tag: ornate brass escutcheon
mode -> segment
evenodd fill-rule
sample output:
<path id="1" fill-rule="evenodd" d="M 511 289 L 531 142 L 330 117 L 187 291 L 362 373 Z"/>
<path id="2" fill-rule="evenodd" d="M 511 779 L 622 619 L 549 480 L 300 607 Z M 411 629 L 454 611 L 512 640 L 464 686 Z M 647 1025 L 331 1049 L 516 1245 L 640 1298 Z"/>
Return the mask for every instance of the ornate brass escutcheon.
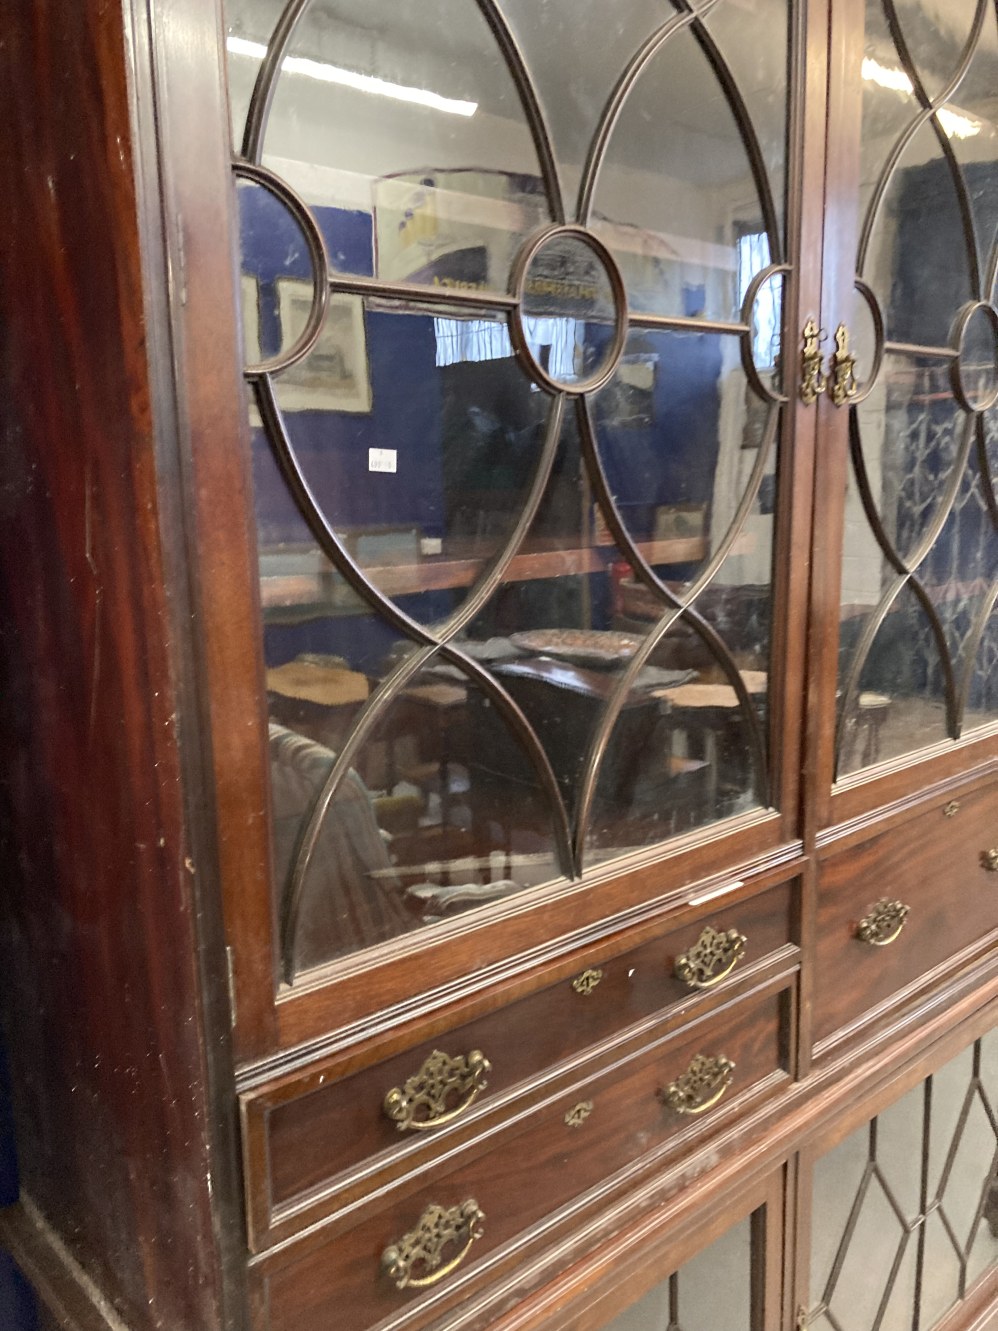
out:
<path id="1" fill-rule="evenodd" d="M 945 805 L 942 811 L 944 816 L 948 818 L 954 817 L 960 811 L 960 803 L 957 801 L 951 801 Z"/>
<path id="2" fill-rule="evenodd" d="M 413 1130 L 418 1131 L 434 1129 L 446 1125 L 467 1110 L 487 1085 L 486 1078 L 492 1066 L 480 1050 L 473 1050 L 466 1055 L 452 1057 L 435 1049 L 419 1070 L 400 1087 L 392 1088 L 382 1101 L 385 1114 L 394 1121 L 399 1131 Z"/>
<path id="3" fill-rule="evenodd" d="M 998 847 L 983 850 L 981 854 L 981 864 L 984 869 L 990 872 L 998 872 Z"/>
<path id="4" fill-rule="evenodd" d="M 576 1105 L 564 1115 L 564 1120 L 565 1124 L 570 1127 L 577 1128 L 581 1127 L 593 1111 L 594 1105 L 592 1101 L 583 1101 Z"/>
<path id="5" fill-rule="evenodd" d="M 858 939 L 873 946 L 887 946 L 900 935 L 911 908 L 897 900 L 880 899 L 859 922 L 856 935 Z"/>
<path id="6" fill-rule="evenodd" d="M 813 405 L 819 395 L 826 390 L 827 382 L 822 371 L 822 354 L 820 348 L 822 337 L 821 331 L 813 318 L 809 318 L 804 326 L 802 337 L 800 399 L 806 405 Z"/>
<path id="7" fill-rule="evenodd" d="M 398 1289 L 427 1287 L 437 1283 L 455 1270 L 465 1258 L 475 1240 L 483 1236 L 485 1215 L 473 1198 L 448 1209 L 432 1203 L 424 1211 L 416 1227 L 382 1252 L 381 1267 Z M 462 1244 L 459 1250 L 450 1260 L 444 1261 L 445 1249 L 456 1243 Z"/>
<path id="8" fill-rule="evenodd" d="M 835 349 L 830 359 L 830 396 L 835 406 L 842 406 L 857 395 L 858 387 L 854 372 L 856 357 L 849 350 L 849 334 L 846 325 L 840 323 L 834 335 Z"/>
<path id="9" fill-rule="evenodd" d="M 735 1063 L 723 1056 L 709 1056 L 699 1053 L 692 1061 L 685 1073 L 659 1093 L 663 1103 L 675 1112 L 684 1115 L 696 1115 L 705 1112 L 718 1103 L 732 1083 Z"/>
<path id="10" fill-rule="evenodd" d="M 603 977 L 603 970 L 598 968 L 589 968 L 571 982 L 573 990 L 578 994 L 585 996 L 590 996 Z"/>
<path id="11" fill-rule="evenodd" d="M 709 989 L 723 981 L 732 971 L 744 955 L 747 939 L 736 928 L 721 932 L 708 925 L 703 930 L 697 942 L 688 952 L 681 955 L 676 959 L 674 970 L 676 977 L 694 989 Z"/>

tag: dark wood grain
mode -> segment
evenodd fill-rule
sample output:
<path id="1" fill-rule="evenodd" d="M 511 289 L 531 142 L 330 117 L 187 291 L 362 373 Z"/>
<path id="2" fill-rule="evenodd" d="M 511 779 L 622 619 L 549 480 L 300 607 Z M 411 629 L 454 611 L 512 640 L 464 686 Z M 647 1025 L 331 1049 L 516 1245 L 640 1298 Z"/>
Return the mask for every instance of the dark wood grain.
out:
<path id="1" fill-rule="evenodd" d="M 0 204 L 0 318 L 3 324 L 0 520 L 0 590 L 5 608 L 0 639 L 3 833 L 3 997 L 12 1071 L 23 1187 L 54 1233 L 132 1329 L 172 1326 L 208 1331 L 222 1324 L 218 1255 L 209 1182 L 212 1160 L 198 977 L 193 869 L 184 832 L 168 637 L 170 617 L 162 565 L 124 15 L 121 6 L 90 0 L 68 7 L 38 0 L 4 11 L 0 74 L 10 113 L 0 123 L 0 157 L 6 182 Z"/>
<path id="2" fill-rule="evenodd" d="M 380 1252 L 414 1225 L 430 1202 L 452 1205 L 474 1196 L 487 1216 L 484 1236 L 472 1249 L 466 1265 L 468 1270 L 575 1197 L 650 1153 L 703 1143 L 742 1106 L 753 1088 L 780 1071 L 784 1054 L 781 990 L 771 984 L 762 996 L 755 995 L 673 1037 L 651 1042 L 633 1059 L 560 1093 L 516 1130 L 505 1132 L 486 1153 L 419 1183 L 355 1229 L 318 1246 L 313 1239 L 299 1258 L 293 1249 L 269 1264 L 270 1327 L 277 1331 L 293 1327 L 309 1331 L 327 1326 L 337 1307 L 349 1306 L 358 1331 L 420 1301 L 419 1291 L 397 1291 L 379 1270 Z M 659 1094 L 699 1052 L 726 1053 L 737 1065 L 730 1098 L 698 1118 L 686 1119 L 663 1106 Z M 578 1128 L 567 1126 L 564 1115 L 582 1100 L 592 1102 L 592 1115 Z M 464 1284 L 464 1268 L 454 1284 Z"/>
<path id="3" fill-rule="evenodd" d="M 998 928 L 998 896 L 994 889 L 994 875 L 981 866 L 981 852 L 998 839 L 998 785 L 990 783 L 966 793 L 954 793 L 955 812 L 943 813 L 950 802 L 932 801 L 927 808 L 829 858 L 821 865 L 817 947 L 815 957 L 815 1039 L 820 1043 L 870 1009 Z M 857 925 L 879 899 L 896 899 L 911 908 L 898 939 L 886 946 L 874 946 L 857 939 Z"/>
<path id="4" fill-rule="evenodd" d="M 579 995 L 568 978 L 447 1034 L 439 1034 L 364 1070 L 350 1072 L 354 1060 L 327 1060 L 242 1097 L 247 1154 L 248 1205 L 256 1241 L 271 1242 L 320 1218 L 369 1186 L 390 1167 L 393 1174 L 424 1159 L 453 1149 L 461 1140 L 495 1130 L 504 1115 L 526 1106 L 557 1073 L 563 1076 L 587 1052 L 599 1047 L 602 1061 L 609 1057 L 604 1046 L 633 1028 L 672 1013 L 677 1024 L 692 1020 L 730 995 L 732 988 L 747 986 L 760 963 L 789 942 L 793 895 L 788 883 L 747 899 L 739 894 L 676 931 L 600 962 L 602 976 L 592 994 Z M 381 1110 L 385 1093 L 414 1074 L 435 1048 L 456 1056 L 480 1048 L 492 1063 L 487 1089 L 467 1114 L 441 1130 L 401 1133 Z M 695 991 L 674 976 L 676 957 L 693 946 L 708 922 L 719 929 L 737 928 L 748 938 L 745 957 L 729 978 L 710 991 Z M 322 1200 L 305 1206 L 309 1193 L 322 1186 Z M 274 1213 L 292 1206 L 295 1212 L 280 1224 Z"/>

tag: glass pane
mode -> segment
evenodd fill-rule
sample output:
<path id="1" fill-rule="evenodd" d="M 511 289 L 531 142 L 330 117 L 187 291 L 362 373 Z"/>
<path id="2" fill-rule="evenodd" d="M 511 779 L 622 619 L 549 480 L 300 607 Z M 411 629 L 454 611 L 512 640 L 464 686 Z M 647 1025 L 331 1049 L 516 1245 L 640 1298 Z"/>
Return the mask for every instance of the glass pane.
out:
<path id="1" fill-rule="evenodd" d="M 852 638 L 853 660 L 863 662 L 858 675 L 850 674 L 842 695 L 839 723 L 839 775 L 915 751 L 944 739 L 948 735 L 946 678 L 935 633 L 923 606 L 909 587 L 903 585 L 896 595 L 890 589 L 877 613 L 857 617 L 843 626 L 843 644 L 848 650 Z"/>
<path id="2" fill-rule="evenodd" d="M 552 401 L 534 386 L 515 360 L 506 320 L 484 312 L 475 315 L 403 314 L 390 304 L 365 302 L 357 295 L 334 295 L 322 338 L 309 356 L 273 381 L 291 445 L 321 510 L 371 583 L 422 624 L 442 621 L 460 606 L 486 567 L 504 548 L 525 505 L 541 455 Z"/>
<path id="3" fill-rule="evenodd" d="M 998 328 L 986 289 L 998 221 L 998 140 L 993 115 L 994 72 L 998 64 L 998 22 L 994 8 L 963 0 L 942 7 L 933 0 L 867 0 L 863 63 L 861 235 L 856 274 L 870 286 L 882 310 L 886 342 L 877 382 L 868 381 L 875 358 L 869 313 L 855 341 L 861 350 L 857 376 L 868 395 L 852 412 L 853 472 L 847 497 L 843 562 L 840 692 L 846 695 L 840 723 L 838 773 L 842 775 L 990 722 L 994 707 L 986 674 L 992 653 L 988 617 L 994 602 L 997 503 L 979 464 L 977 439 L 984 419 L 983 452 L 992 463 L 990 402 L 998 383 Z M 901 642 L 915 642 L 915 652 L 904 662 Z"/>
<path id="4" fill-rule="evenodd" d="M 263 136 L 263 161 L 301 194 L 326 232 L 332 265 L 341 271 L 398 280 L 506 289 L 513 252 L 522 237 L 552 214 L 539 181 L 538 159 L 514 83 L 478 7 L 459 0 L 430 0 L 416 7 L 387 0 L 312 0 L 295 28 L 283 62 Z M 227 4 L 229 72 L 234 107 L 241 118 L 283 4 Z"/>
<path id="5" fill-rule="evenodd" d="M 908 1231 L 908 1222 L 918 1212 L 918 1197 L 904 1177 L 910 1174 L 911 1158 L 903 1162 L 904 1144 L 909 1138 L 921 1144 L 921 1088 L 898 1105 L 892 1121 L 880 1131 L 877 1123 L 863 1127 L 817 1163 L 815 1169 L 811 1277 L 812 1302 L 821 1301 L 839 1323 L 861 1331 L 877 1326 L 895 1331 L 909 1331 L 914 1306 L 917 1245 Z M 901 1137 L 890 1146 L 884 1144 L 888 1134 Z"/>
<path id="6" fill-rule="evenodd" d="M 960 1253 L 937 1211 L 927 1217 L 925 1224 L 925 1252 L 921 1298 L 922 1324 L 929 1329 L 935 1326 L 960 1298 L 962 1261 Z"/>
<path id="7" fill-rule="evenodd" d="M 946 0 L 945 4 L 934 4 L 925 0 L 895 0 L 898 22 L 918 79 L 927 95 L 935 101 L 957 72 L 962 54 L 970 36 L 977 6 L 976 0 Z"/>
<path id="8" fill-rule="evenodd" d="M 811 1266 L 811 1312 L 807 1324 L 863 1331 L 909 1331 L 913 1325 L 931 1330 L 970 1289 L 978 1276 L 998 1262 L 998 1189 L 998 1129 L 991 1092 L 995 1060 L 991 1036 L 961 1054 L 819 1160 L 815 1165 Z"/>
<path id="9" fill-rule="evenodd" d="M 770 262 L 777 217 L 782 215 L 782 179 L 755 179 L 746 145 L 753 128 L 751 109 L 759 114 L 770 164 L 781 169 L 785 154 L 783 117 L 767 113 L 773 100 L 785 105 L 785 45 L 773 35 L 786 25 L 785 5 L 766 3 L 766 14 L 739 15 L 757 33 L 772 20 L 765 43 L 739 35 L 733 15 L 722 26 L 724 49 L 729 53 L 741 41 L 749 53 L 729 72 L 745 81 L 738 91 L 752 90 L 749 109 L 732 107 L 694 25 L 674 32 L 644 69 L 629 94 L 608 146 L 594 197 L 594 227 L 615 254 L 629 288 L 632 308 L 639 312 L 720 320 L 737 319 L 747 282 Z M 761 244 L 744 243 L 751 236 L 761 237 Z"/>
<path id="10" fill-rule="evenodd" d="M 284 945 L 291 975 L 426 923 L 455 915 L 557 876 L 551 806 L 528 756 L 499 705 L 457 668 L 439 660 L 393 688 L 390 683 L 406 653 L 389 649 L 370 679 L 348 670 L 332 655 L 300 657 L 267 673 L 273 716 L 282 720 L 271 725 L 271 775 L 274 794 L 276 872 L 283 891 Z M 345 710 L 380 684 L 382 701 L 377 722 L 336 787 L 328 789 L 338 746 L 350 728 Z M 303 860 L 306 830 L 315 819 L 315 850 Z"/>
<path id="11" fill-rule="evenodd" d="M 783 277 L 753 282 L 780 255 L 787 113 L 786 0 L 697 15 L 623 0 L 598 44 L 570 0 L 499 3 L 494 13 L 462 0 L 416 5 L 364 0 L 227 0 L 229 79 L 237 137 L 276 182 L 240 181 L 244 343 L 252 373 L 249 412 L 271 718 L 298 757 L 310 742 L 309 791 L 275 804 L 282 827 L 277 865 L 288 975 L 620 854 L 767 804 L 770 651 Z M 253 87 L 284 16 L 297 12 L 270 86 Z M 690 315 L 738 320 L 751 290 L 746 331 L 691 327 Z M 336 850 L 362 824 L 366 832 L 350 873 Z M 599 129 L 616 87 L 625 90 L 619 123 Z"/>
<path id="12" fill-rule="evenodd" d="M 315 282 L 306 238 L 300 226 L 283 202 L 255 182 L 241 180 L 237 190 L 240 230 L 244 355 L 246 364 L 258 363 L 289 353 L 305 330 L 314 296 Z"/>
<path id="13" fill-rule="evenodd" d="M 757 1324 L 751 1307 L 753 1262 L 761 1264 L 764 1253 L 753 1250 L 751 1221 L 747 1219 L 731 1229 L 608 1324 L 604 1331 L 720 1331 L 756 1331 Z"/>
<path id="14" fill-rule="evenodd" d="M 610 360 L 618 317 L 617 300 L 605 260 L 581 233 L 559 233 L 544 241 L 532 256 L 525 273 L 521 315 L 532 363 L 559 387 L 573 389 L 581 382 L 599 375 Z M 544 327 L 552 343 L 548 356 L 534 356 L 529 341 L 532 331 Z"/>
<path id="15" fill-rule="evenodd" d="M 950 132 L 949 141 L 966 183 L 973 219 L 979 266 L 982 274 L 986 274 L 995 232 L 996 194 L 998 190 L 998 126 L 994 101 L 994 73 L 998 58 L 998 22 L 992 8 L 987 8 L 982 31 L 970 67 L 953 97 L 940 114 Z"/>

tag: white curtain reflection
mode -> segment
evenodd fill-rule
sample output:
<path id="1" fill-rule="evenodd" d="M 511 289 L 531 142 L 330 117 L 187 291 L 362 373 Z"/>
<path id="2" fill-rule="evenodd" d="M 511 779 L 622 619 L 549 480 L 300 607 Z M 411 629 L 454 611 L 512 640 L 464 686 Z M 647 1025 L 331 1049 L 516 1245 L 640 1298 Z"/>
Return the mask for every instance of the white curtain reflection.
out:
<path id="1" fill-rule="evenodd" d="M 759 369 L 774 366 L 779 350 L 780 324 L 780 287 L 778 282 L 770 281 L 763 285 L 756 298 L 753 311 L 753 358 Z M 737 244 L 738 300 L 742 304 L 752 279 L 771 263 L 767 233 L 755 232 L 739 236 Z"/>
<path id="2" fill-rule="evenodd" d="M 437 368 L 463 362 L 478 362 L 512 357 L 514 353 L 507 325 L 489 320 L 434 318 Z M 577 376 L 577 367 L 581 364 L 584 329 L 582 322 L 573 318 L 527 317 L 524 321 L 524 330 L 531 353 L 555 379 L 569 380 Z"/>

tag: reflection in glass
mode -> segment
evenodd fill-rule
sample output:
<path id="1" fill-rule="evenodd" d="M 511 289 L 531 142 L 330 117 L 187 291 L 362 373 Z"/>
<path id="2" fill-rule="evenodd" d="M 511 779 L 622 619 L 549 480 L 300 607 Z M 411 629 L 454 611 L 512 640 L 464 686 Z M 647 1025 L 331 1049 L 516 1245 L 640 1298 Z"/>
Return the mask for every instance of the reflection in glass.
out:
<path id="1" fill-rule="evenodd" d="M 682 1266 L 679 1270 L 614 1319 L 603 1331 L 696 1331 L 761 1331 L 760 1310 L 752 1307 L 752 1270 L 760 1269 L 764 1258 L 761 1242 L 753 1242 L 751 1217 L 733 1227 Z"/>
<path id="2" fill-rule="evenodd" d="M 998 340 L 995 323 L 985 307 L 977 306 L 973 310 L 963 331 L 958 361 L 960 382 L 970 407 L 980 410 L 992 404 L 998 389 Z"/>
<path id="3" fill-rule="evenodd" d="M 301 227 L 282 201 L 256 182 L 241 179 L 236 187 L 240 232 L 244 362 L 250 364 L 271 360 L 290 351 L 306 328 L 314 290 L 314 279 L 307 242 Z"/>
<path id="4" fill-rule="evenodd" d="M 971 34 L 977 7 L 976 0 L 948 0 L 942 5 L 920 0 L 896 0 L 897 20 L 905 43 L 912 59 L 916 76 L 927 95 L 935 101 L 957 72 L 962 54 Z"/>
<path id="5" fill-rule="evenodd" d="M 594 197 L 594 229 L 614 253 L 628 286 L 631 307 L 638 312 L 731 321 L 740 315 L 739 288 L 770 262 L 767 246 L 740 247 L 741 238 L 767 232 L 770 213 L 759 191 L 745 142 L 752 120 L 737 118 L 710 63 L 690 27 L 672 35 L 642 73 L 630 93 L 611 138 Z M 746 44 L 767 67 L 759 72 L 766 101 L 785 85 L 783 43 L 753 40 Z M 771 158 L 781 162 L 784 151 L 782 117 L 777 117 L 767 128 Z M 781 184 L 769 181 L 776 213 L 782 213 Z M 774 4 L 776 29 L 787 21 L 784 6 Z"/>
<path id="6" fill-rule="evenodd" d="M 269 670 L 271 780 L 275 807 L 275 870 L 283 892 L 284 948 L 291 975 L 436 919 L 442 919 L 558 876 L 550 805 L 533 765 L 501 709 L 462 670 L 438 658 L 411 677 L 380 712 L 339 782 L 330 788 L 335 759 L 370 692 L 395 672 L 408 653 L 390 648 L 368 674 L 350 669 L 346 660 L 328 653 L 309 653 Z M 315 846 L 307 859 L 307 829 L 322 800 L 329 802 L 317 824 Z"/>
<path id="7" fill-rule="evenodd" d="M 541 458 L 552 400 L 537 390 L 515 359 L 505 318 L 487 314 L 410 314 L 382 301 L 375 306 L 357 296 L 334 294 L 323 337 L 310 356 L 273 380 L 290 441 L 321 510 L 373 585 L 423 624 L 444 621 L 460 606 L 482 573 L 504 547 L 524 507 Z M 544 329 L 536 328 L 539 354 L 551 349 Z M 331 321 L 342 301 L 345 317 Z"/>
<path id="8" fill-rule="evenodd" d="M 994 656 L 992 616 L 995 594 L 998 510 L 987 474 L 991 453 L 988 404 L 998 384 L 998 328 L 989 301 L 998 203 L 998 142 L 993 117 L 993 91 L 998 62 L 998 19 L 992 7 L 961 0 L 942 7 L 927 0 L 867 0 L 862 79 L 862 236 L 857 267 L 883 309 L 887 349 L 877 382 L 867 385 L 861 364 L 857 377 L 870 394 L 852 413 L 853 470 L 847 499 L 843 561 L 838 774 L 848 773 L 985 724 L 994 716 L 994 700 L 986 675 Z"/>
<path id="9" fill-rule="evenodd" d="M 934 127 L 926 122 L 916 131 L 892 173 L 872 230 L 867 255 L 861 274 L 880 301 L 888 339 L 939 347 L 948 345 L 955 316 L 963 305 L 974 298 L 970 250 L 965 236 L 958 189 Z"/>
<path id="10" fill-rule="evenodd" d="M 952 735 L 954 718 L 947 713 L 947 669 L 951 670 L 958 695 L 966 672 L 973 672 L 964 696 L 963 730 L 986 723 L 994 709 L 993 688 L 972 661 L 978 642 L 987 661 L 994 629 L 980 629 L 998 567 L 994 517 L 987 504 L 973 440 L 974 420 L 953 399 L 949 362 L 939 357 L 888 354 L 874 389 L 854 411 L 853 429 L 866 487 L 866 504 L 855 465 L 851 471 L 846 499 L 841 594 L 839 776 L 909 752 Z M 942 656 L 935 628 L 911 584 L 899 592 L 898 558 L 914 573 L 934 611 L 947 646 Z M 869 510 L 873 511 L 882 530 L 879 542 Z"/>
<path id="11" fill-rule="evenodd" d="M 311 0 L 295 29 L 277 83 L 263 144 L 263 162 L 281 175 L 326 222 L 329 258 L 335 270 L 391 280 L 505 290 L 513 255 L 522 237 L 551 216 L 539 179 L 538 159 L 512 78 L 478 7 L 459 0 L 426 0 L 417 7 L 386 0 Z M 234 1 L 227 5 L 229 74 L 232 101 L 241 116 L 282 5 L 256 6 Z"/>
<path id="12" fill-rule="evenodd" d="M 523 96 L 480 6 L 456 0 L 413 6 L 382 0 L 313 0 L 300 9 L 253 152 L 298 194 L 329 258 L 329 299 L 309 354 L 254 383 L 250 417 L 274 770 L 273 787 L 286 976 L 643 846 L 768 804 L 769 663 L 779 410 L 768 398 L 779 378 L 782 276 L 759 283 L 744 331 L 710 328 L 709 315 L 737 324 L 755 278 L 780 257 L 787 87 L 783 45 L 757 39 L 759 18 L 786 31 L 786 0 L 759 0 L 750 18 L 729 5 L 695 18 L 622 0 L 603 42 L 549 40 L 581 29 L 572 3 L 499 4 L 525 54 Z M 239 186 L 246 355 L 252 364 L 290 350 L 317 309 L 302 217 L 255 186 Z M 229 75 L 234 119 L 243 119 L 265 49 L 285 7 L 274 0 L 227 0 Z M 574 196 L 611 90 L 653 31 L 671 34 L 630 90 L 598 174 L 593 228 L 574 223 Z M 551 115 L 551 150 L 566 184 L 565 225 L 546 231 L 561 206 L 530 92 Z M 688 608 L 640 661 L 672 597 Z M 757 372 L 742 370 L 741 340 Z"/>
<path id="13" fill-rule="evenodd" d="M 919 749 L 944 740 L 949 732 L 947 678 L 931 622 L 912 589 L 895 583 L 876 610 L 858 614 L 842 621 L 840 659 L 854 668 L 844 676 L 839 719 L 839 774 L 845 774 Z M 856 662 L 862 662 L 858 681 L 854 675 Z"/>
<path id="14" fill-rule="evenodd" d="M 608 361 L 614 345 L 618 312 L 614 289 L 603 258 L 581 234 L 558 233 L 543 242 L 531 258 L 524 275 L 521 314 L 527 346 L 535 366 L 560 387 L 571 388 L 598 375 Z M 549 343 L 549 354 L 534 357 L 530 342 L 542 338 Z"/>

